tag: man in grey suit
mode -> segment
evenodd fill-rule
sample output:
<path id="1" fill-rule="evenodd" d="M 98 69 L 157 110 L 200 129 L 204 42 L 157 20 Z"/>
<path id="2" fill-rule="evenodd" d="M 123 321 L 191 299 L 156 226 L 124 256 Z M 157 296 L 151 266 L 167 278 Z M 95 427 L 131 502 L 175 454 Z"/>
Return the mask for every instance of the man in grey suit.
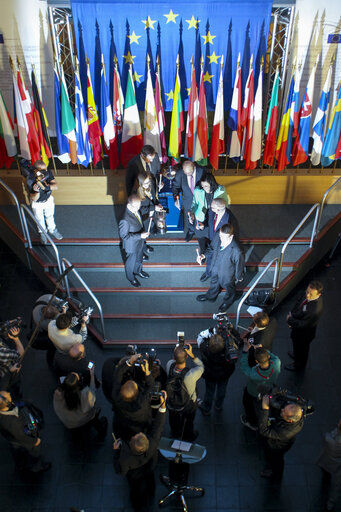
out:
<path id="1" fill-rule="evenodd" d="M 193 192 L 195 187 L 200 180 L 203 174 L 203 169 L 197 166 L 191 160 L 185 160 L 182 165 L 182 169 L 178 170 L 172 184 L 172 191 L 176 208 L 180 209 L 180 192 L 182 192 L 182 205 L 184 217 L 184 222 L 185 240 L 190 241 L 194 235 L 194 227 L 188 222 L 188 213 L 191 209 L 193 198 Z"/>
<path id="2" fill-rule="evenodd" d="M 141 202 L 137 194 L 132 194 L 128 199 L 127 206 L 122 219 L 119 224 L 119 233 L 123 243 L 123 248 L 126 254 L 125 268 L 126 276 L 130 283 L 135 287 L 140 287 L 141 285 L 136 276 L 146 279 L 149 278 L 149 274 L 142 269 L 145 240 L 149 237 L 150 233 L 144 231 L 144 229 L 141 215 L 139 211 L 141 204 Z"/>
<path id="3" fill-rule="evenodd" d="M 236 283 L 243 280 L 245 262 L 243 253 L 234 238 L 234 233 L 232 224 L 226 224 L 219 229 L 219 237 L 215 237 L 212 244 L 208 249 L 208 252 L 212 252 L 211 269 L 211 282 L 209 290 L 205 294 L 196 296 L 198 301 L 207 301 L 214 302 L 218 296 L 222 288 L 226 289 L 222 305 L 219 307 L 219 311 L 225 313 L 233 302 L 235 297 L 236 287 Z M 201 264 L 206 255 L 200 253 L 197 258 L 197 262 Z"/>
<path id="4" fill-rule="evenodd" d="M 158 155 L 155 150 L 151 145 L 146 145 L 142 147 L 141 153 L 130 160 L 127 166 L 125 179 L 126 183 L 126 188 L 127 196 L 129 197 L 133 191 L 135 182 L 137 178 L 138 174 L 146 172 L 150 174 L 154 179 L 156 184 L 157 180 L 158 181 L 160 173 L 160 161 Z"/>

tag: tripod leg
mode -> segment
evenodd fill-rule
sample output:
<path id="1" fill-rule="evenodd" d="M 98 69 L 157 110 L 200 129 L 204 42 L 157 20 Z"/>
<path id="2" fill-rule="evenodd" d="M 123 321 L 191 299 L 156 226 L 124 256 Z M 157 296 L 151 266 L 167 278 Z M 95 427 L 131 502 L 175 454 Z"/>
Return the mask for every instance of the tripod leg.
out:
<path id="1" fill-rule="evenodd" d="M 182 503 L 183 509 L 184 512 L 188 512 L 188 509 L 186 501 L 184 496 L 181 492 L 180 497 L 180 499 Z"/>
<path id="2" fill-rule="evenodd" d="M 172 490 L 171 492 L 159 500 L 159 507 L 161 507 L 168 499 L 177 494 L 177 492 L 176 490 Z"/>
<path id="3" fill-rule="evenodd" d="M 185 486 L 184 489 L 187 490 L 198 493 L 202 493 L 201 494 L 202 497 L 205 493 L 205 489 L 201 487 L 193 486 Z"/>

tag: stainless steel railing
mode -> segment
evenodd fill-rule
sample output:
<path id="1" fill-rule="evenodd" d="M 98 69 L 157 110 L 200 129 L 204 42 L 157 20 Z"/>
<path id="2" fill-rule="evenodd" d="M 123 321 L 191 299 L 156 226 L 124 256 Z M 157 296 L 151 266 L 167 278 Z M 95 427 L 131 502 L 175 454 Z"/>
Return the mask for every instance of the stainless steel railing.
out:
<path id="1" fill-rule="evenodd" d="M 29 216 L 46 237 L 50 243 L 54 251 L 57 263 L 59 275 L 62 275 L 62 270 L 59 253 L 57 247 L 49 233 L 43 228 L 39 222 L 34 216 L 30 209 L 25 205 L 21 205 L 22 216 L 27 238 L 29 248 L 32 249 L 32 242 L 27 223 L 26 217 L 27 213 Z"/>
<path id="2" fill-rule="evenodd" d="M 22 216 L 22 213 L 20 207 L 19 202 L 16 196 L 10 187 L 1 179 L 0 180 L 0 185 L 9 193 L 15 204 L 18 214 L 21 227 L 24 238 L 26 243 L 27 237 L 26 239 L 26 234 Z"/>
<path id="3" fill-rule="evenodd" d="M 283 265 L 284 255 L 288 246 L 293 238 L 309 218 L 314 211 L 316 210 L 310 241 L 309 247 L 311 248 L 313 244 L 313 241 L 316 235 L 317 230 L 316 230 L 318 218 L 320 207 L 320 203 L 315 203 L 300 222 L 293 231 L 284 244 L 281 251 L 279 263 L 279 270 L 276 283 L 276 287 L 280 286 L 279 285 L 282 268 Z"/>
<path id="4" fill-rule="evenodd" d="M 317 221 L 316 232 L 318 232 L 320 226 L 322 215 L 327 197 L 334 188 L 341 184 L 341 177 L 340 177 L 328 188 L 324 194 L 322 199 L 320 203 L 320 209 L 318 219 Z"/>

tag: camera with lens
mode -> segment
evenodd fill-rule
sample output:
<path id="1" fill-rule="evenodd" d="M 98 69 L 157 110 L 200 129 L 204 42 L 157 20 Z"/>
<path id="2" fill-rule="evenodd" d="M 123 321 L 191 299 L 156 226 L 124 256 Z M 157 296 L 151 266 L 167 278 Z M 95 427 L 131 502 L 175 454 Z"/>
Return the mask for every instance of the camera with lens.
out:
<path id="1" fill-rule="evenodd" d="M 177 334 L 177 345 L 184 349 L 184 350 L 188 350 L 190 348 L 188 344 L 185 344 L 185 335 L 184 331 L 178 331 Z"/>
<path id="2" fill-rule="evenodd" d="M 10 329 L 15 328 L 26 328 L 26 324 L 22 321 L 24 320 L 19 316 L 14 319 L 5 321 L 0 323 L 0 336 L 7 339 Z"/>
<path id="3" fill-rule="evenodd" d="M 303 412 L 304 416 L 312 415 L 315 411 L 314 404 L 309 400 L 307 400 L 302 397 L 291 392 L 286 389 L 282 388 L 273 388 L 272 393 L 264 393 L 269 395 L 269 402 L 270 406 L 274 409 L 281 410 L 287 405 L 291 404 L 295 404 L 299 405 Z M 263 394 L 259 394 L 259 399 L 262 399 Z"/>
<path id="4" fill-rule="evenodd" d="M 239 348 L 242 344 L 242 340 L 237 330 L 233 326 L 228 317 L 226 313 L 213 313 L 213 319 L 218 321 L 218 324 L 211 330 L 213 334 L 220 335 L 224 339 L 225 343 L 226 359 L 230 362 L 234 362 L 238 359 L 239 355 Z"/>
<path id="5" fill-rule="evenodd" d="M 81 322 L 83 317 L 86 316 L 88 316 L 89 317 L 87 321 L 86 322 L 88 325 L 90 318 L 90 317 L 93 311 L 93 308 L 89 306 L 81 308 L 77 316 L 78 322 Z"/>
<path id="6" fill-rule="evenodd" d="M 69 307 L 69 305 L 68 301 L 59 301 L 56 307 L 60 313 L 63 313 L 65 308 L 65 311 L 67 311 Z"/>
<path id="7" fill-rule="evenodd" d="M 163 395 L 162 391 L 159 389 L 161 389 L 161 385 L 159 382 L 155 382 L 155 383 L 152 390 L 150 392 L 150 398 L 151 406 L 154 407 L 159 407 L 161 398 Z"/>

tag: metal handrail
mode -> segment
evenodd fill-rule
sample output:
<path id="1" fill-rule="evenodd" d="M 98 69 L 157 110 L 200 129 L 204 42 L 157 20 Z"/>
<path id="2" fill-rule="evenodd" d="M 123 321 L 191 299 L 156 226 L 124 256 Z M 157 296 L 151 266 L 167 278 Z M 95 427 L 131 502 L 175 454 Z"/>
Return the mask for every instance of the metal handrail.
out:
<path id="1" fill-rule="evenodd" d="M 320 209 L 317 223 L 316 230 L 316 234 L 319 230 L 320 224 L 321 222 L 322 214 L 327 196 L 329 195 L 330 191 L 340 183 L 341 183 L 341 177 L 340 177 L 328 188 L 324 194 L 320 204 Z"/>
<path id="2" fill-rule="evenodd" d="M 315 237 L 317 232 L 316 227 L 317 227 L 317 223 L 320 207 L 320 203 L 315 203 L 304 217 L 296 227 L 284 244 L 281 251 L 279 265 L 278 279 L 277 280 L 276 287 L 278 287 L 283 264 L 284 254 L 288 246 L 292 239 L 301 228 L 316 208 L 316 212 L 310 240 L 309 248 L 311 248 L 313 244 L 313 241 Z"/>
<path id="3" fill-rule="evenodd" d="M 20 207 L 19 202 L 16 196 L 10 187 L 1 179 L 0 180 L 0 185 L 2 185 L 4 189 L 8 192 L 14 201 L 17 209 L 20 222 L 22 231 L 23 232 L 23 236 L 26 243 L 27 238 L 26 237 L 26 233 L 23 221 L 22 214 Z"/>
<path id="4" fill-rule="evenodd" d="M 74 274 L 96 304 L 99 311 L 101 324 L 102 328 L 103 340 L 106 341 L 105 332 L 103 313 L 101 305 L 97 298 L 76 270 L 73 267 L 71 271 Z M 72 267 L 72 264 L 66 258 L 62 258 L 63 273 L 66 269 L 66 265 L 68 267 Z M 69 285 L 68 280 L 68 276 L 65 276 L 65 285 L 67 294 L 67 298 L 71 297 Z"/>
<path id="5" fill-rule="evenodd" d="M 262 272 L 251 286 L 244 296 L 242 298 L 239 303 L 237 308 L 236 319 L 236 326 L 237 330 L 240 326 L 239 325 L 240 310 L 243 304 L 247 298 L 255 288 L 256 287 L 260 280 L 274 263 L 275 263 L 275 270 L 273 280 L 273 289 L 275 289 L 279 270 L 279 258 L 277 257 L 270 261 Z"/>
<path id="6" fill-rule="evenodd" d="M 46 237 L 50 243 L 54 251 L 56 258 L 59 274 L 60 276 L 62 273 L 62 268 L 61 266 L 59 252 L 56 245 L 53 241 L 51 237 L 48 233 L 41 225 L 37 219 L 34 216 L 30 209 L 25 205 L 21 205 L 22 215 L 26 231 L 29 248 L 32 249 L 32 244 L 30 235 L 26 219 L 25 212 L 28 213 L 31 218 L 37 226 L 42 232 Z"/>

